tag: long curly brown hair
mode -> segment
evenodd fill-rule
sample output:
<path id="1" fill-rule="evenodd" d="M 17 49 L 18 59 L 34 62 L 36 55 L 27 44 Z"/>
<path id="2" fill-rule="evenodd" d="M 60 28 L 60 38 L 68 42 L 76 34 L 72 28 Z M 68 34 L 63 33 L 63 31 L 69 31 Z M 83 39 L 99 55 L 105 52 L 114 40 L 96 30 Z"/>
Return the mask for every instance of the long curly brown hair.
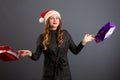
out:
<path id="1" fill-rule="evenodd" d="M 44 34 L 44 38 L 42 44 L 43 42 L 44 50 L 47 50 L 50 40 L 49 37 L 50 39 L 49 35 L 50 37 L 50 24 L 48 19 L 46 22 L 45 28 L 44 31 L 45 29 Z M 63 34 L 62 23 L 60 19 L 60 23 L 58 27 L 57 28 L 57 42 L 59 48 L 62 44 L 63 42 Z"/>

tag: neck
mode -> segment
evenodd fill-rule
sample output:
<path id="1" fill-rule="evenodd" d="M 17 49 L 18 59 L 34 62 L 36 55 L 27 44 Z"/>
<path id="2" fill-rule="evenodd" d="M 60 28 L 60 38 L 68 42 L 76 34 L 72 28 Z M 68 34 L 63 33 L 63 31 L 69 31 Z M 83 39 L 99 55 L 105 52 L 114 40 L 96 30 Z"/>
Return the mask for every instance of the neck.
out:
<path id="1" fill-rule="evenodd" d="M 57 28 L 50 28 L 50 30 L 57 30 Z"/>

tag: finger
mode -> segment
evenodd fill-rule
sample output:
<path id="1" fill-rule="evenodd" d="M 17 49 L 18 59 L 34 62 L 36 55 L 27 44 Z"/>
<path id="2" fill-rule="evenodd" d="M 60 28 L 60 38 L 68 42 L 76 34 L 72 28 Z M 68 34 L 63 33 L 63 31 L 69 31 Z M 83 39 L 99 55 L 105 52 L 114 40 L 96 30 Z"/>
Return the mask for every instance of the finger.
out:
<path id="1" fill-rule="evenodd" d="M 95 35 L 91 34 L 92 37 L 95 37 Z"/>
<path id="2" fill-rule="evenodd" d="M 28 54 L 24 53 L 20 55 L 23 57 L 28 56 L 26 55 Z"/>
<path id="3" fill-rule="evenodd" d="M 21 50 L 16 51 L 20 54 L 24 52 Z"/>
<path id="4" fill-rule="evenodd" d="M 86 36 L 89 36 L 91 34 L 86 34 Z"/>
<path id="5" fill-rule="evenodd" d="M 28 52 L 28 50 L 18 50 L 18 53 L 23 53 Z"/>
<path id="6" fill-rule="evenodd" d="M 25 53 L 30 53 L 29 49 L 28 51 L 27 49 Z"/>

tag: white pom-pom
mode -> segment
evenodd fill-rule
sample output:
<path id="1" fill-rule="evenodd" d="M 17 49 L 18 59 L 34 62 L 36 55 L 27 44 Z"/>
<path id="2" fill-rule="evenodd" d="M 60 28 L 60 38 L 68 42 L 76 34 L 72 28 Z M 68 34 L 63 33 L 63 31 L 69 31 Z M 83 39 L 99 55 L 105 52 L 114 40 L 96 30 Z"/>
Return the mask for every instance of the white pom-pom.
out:
<path id="1" fill-rule="evenodd" d="M 39 20 L 40 23 L 43 23 L 44 21 L 43 17 L 42 19 L 41 17 Z"/>

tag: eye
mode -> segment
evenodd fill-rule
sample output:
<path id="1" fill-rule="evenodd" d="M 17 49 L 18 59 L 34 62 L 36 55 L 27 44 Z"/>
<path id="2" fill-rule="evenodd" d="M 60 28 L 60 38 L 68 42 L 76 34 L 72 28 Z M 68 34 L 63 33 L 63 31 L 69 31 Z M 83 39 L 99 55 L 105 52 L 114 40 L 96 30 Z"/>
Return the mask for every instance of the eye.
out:
<path id="1" fill-rule="evenodd" d="M 53 17 L 48 18 L 51 19 L 53 19 Z"/>
<path id="2" fill-rule="evenodd" d="M 59 17 L 56 17 L 56 19 L 59 19 Z"/>

